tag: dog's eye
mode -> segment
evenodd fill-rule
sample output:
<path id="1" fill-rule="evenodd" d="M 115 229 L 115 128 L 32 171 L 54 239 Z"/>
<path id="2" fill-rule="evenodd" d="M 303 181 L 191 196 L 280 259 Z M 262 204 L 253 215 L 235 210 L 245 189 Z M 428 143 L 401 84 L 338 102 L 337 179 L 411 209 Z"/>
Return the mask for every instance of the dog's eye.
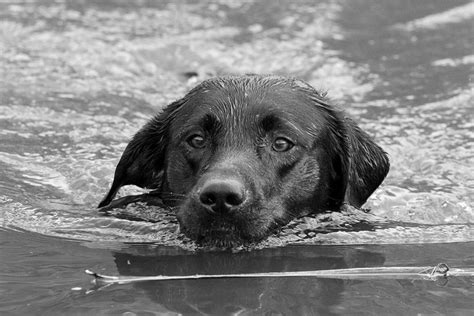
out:
<path id="1" fill-rule="evenodd" d="M 272 145 L 272 149 L 277 152 L 284 152 L 290 150 L 294 145 L 292 142 L 285 138 L 279 137 L 278 139 L 277 137 Z"/>
<path id="2" fill-rule="evenodd" d="M 189 138 L 188 139 L 187 141 L 190 146 L 197 149 L 205 147 L 206 143 L 206 142 L 205 138 L 200 135 L 194 135 Z"/>

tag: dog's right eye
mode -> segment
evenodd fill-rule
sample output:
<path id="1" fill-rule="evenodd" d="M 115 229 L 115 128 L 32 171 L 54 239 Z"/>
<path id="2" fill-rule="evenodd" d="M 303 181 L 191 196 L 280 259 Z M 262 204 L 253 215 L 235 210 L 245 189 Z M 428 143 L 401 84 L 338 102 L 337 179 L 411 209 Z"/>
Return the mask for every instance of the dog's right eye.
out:
<path id="1" fill-rule="evenodd" d="M 272 146 L 272 149 L 277 152 L 285 152 L 293 148 L 294 144 L 289 140 L 285 138 L 281 137 L 278 137 L 274 142 Z"/>
<path id="2" fill-rule="evenodd" d="M 191 135 L 193 136 L 189 137 L 187 141 L 190 146 L 197 149 L 205 147 L 206 143 L 206 141 L 204 137 L 200 135 Z"/>

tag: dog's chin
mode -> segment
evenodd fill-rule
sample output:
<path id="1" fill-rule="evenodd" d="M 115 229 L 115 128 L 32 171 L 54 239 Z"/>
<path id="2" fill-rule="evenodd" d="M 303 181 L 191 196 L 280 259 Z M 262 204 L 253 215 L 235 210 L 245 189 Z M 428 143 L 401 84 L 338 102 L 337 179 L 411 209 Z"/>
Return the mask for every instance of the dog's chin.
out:
<path id="1" fill-rule="evenodd" d="M 224 220 L 216 220 L 209 223 L 194 232 L 185 231 L 185 233 L 195 240 L 200 247 L 204 249 L 215 250 L 220 250 L 235 249 L 248 246 L 256 243 L 263 238 L 247 234 L 237 225 Z"/>
<path id="2" fill-rule="evenodd" d="M 213 250 L 221 250 L 234 249 L 243 246 L 247 245 L 249 242 L 242 239 L 238 236 L 230 233 L 209 231 L 208 233 L 197 238 L 197 242 L 200 247 L 204 249 Z"/>

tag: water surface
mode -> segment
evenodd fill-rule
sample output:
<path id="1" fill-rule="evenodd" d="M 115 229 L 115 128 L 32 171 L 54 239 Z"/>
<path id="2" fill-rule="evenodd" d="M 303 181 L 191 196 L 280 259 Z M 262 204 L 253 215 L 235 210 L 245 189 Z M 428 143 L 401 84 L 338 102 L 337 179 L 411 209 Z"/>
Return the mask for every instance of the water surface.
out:
<path id="1" fill-rule="evenodd" d="M 0 312 L 7 314 L 99 314 L 150 315 L 158 313 L 211 314 L 409 314 L 428 313 L 465 314 L 473 309 L 473 278 L 452 279 L 447 284 L 409 280 L 357 281 L 302 279 L 215 280 L 151 282 L 94 289 L 83 270 L 87 268 L 107 274 L 134 275 L 287 271 L 379 266 L 423 266 L 445 262 L 454 267 L 474 267 L 473 203 L 474 193 L 473 47 L 474 5 L 468 1 L 372 1 L 368 0 L 284 1 L 247 1 L 240 3 L 225 1 L 140 1 L 133 4 L 126 1 L 7 1 L 0 1 L 0 189 L 2 282 Z M 154 221 L 133 221 L 98 215 L 96 206 L 109 187 L 117 161 L 131 136 L 156 112 L 202 80 L 215 75 L 252 72 L 298 76 L 325 92 L 361 124 L 389 154 L 392 166 L 388 177 L 367 203 L 370 213 L 354 210 L 298 220 L 250 252 L 228 253 L 194 252 L 194 245 L 180 234 L 174 217 L 155 209 L 137 209 Z M 120 195 L 138 192 L 138 188 L 125 188 Z"/>

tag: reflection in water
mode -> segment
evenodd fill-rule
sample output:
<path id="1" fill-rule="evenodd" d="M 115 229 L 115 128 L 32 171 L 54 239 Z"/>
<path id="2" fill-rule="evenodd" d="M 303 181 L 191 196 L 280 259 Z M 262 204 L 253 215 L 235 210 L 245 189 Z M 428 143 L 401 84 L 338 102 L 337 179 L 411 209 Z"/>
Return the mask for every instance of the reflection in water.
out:
<path id="1" fill-rule="evenodd" d="M 344 289 L 344 280 L 309 278 L 277 278 L 198 280 L 186 280 L 175 282 L 140 282 L 132 285 L 141 291 L 143 291 L 154 301 L 162 305 L 168 310 L 180 313 L 198 313 L 222 315 L 240 312 L 264 314 L 269 313 L 278 313 L 299 315 L 306 314 L 329 314 L 333 307 L 339 303 L 341 294 Z M 343 252 L 327 248 L 320 253 L 308 248 L 296 248 L 292 250 L 269 249 L 255 253 L 250 252 L 240 253 L 207 253 L 186 256 L 172 255 L 139 255 L 124 253 L 115 253 L 114 257 L 119 273 L 123 275 L 161 275 L 215 274 L 278 271 L 293 271 L 313 267 L 313 269 L 329 269 L 359 266 L 381 266 L 384 261 L 383 255 L 366 251 L 350 250 Z"/>
<path id="2" fill-rule="evenodd" d="M 342 280 L 306 277 L 282 278 L 214 279 L 171 281 L 149 281 L 91 289 L 90 295 L 97 298 L 99 291 L 112 294 L 116 290 L 139 293 L 152 301 L 155 309 L 186 314 L 232 315 L 236 313 L 258 315 L 270 313 L 324 315 L 336 313 L 350 314 L 355 310 L 374 315 L 385 314 L 388 308 L 396 314 L 410 314 L 429 311 L 436 312 L 455 309 L 462 313 L 472 308 L 472 302 L 467 298 L 472 290 L 472 277 L 435 281 L 403 279 Z M 191 253 L 176 249 L 153 248 L 145 245 L 130 247 L 114 253 L 114 261 L 120 274 L 130 276 L 209 274 L 281 271 L 295 271 L 384 266 L 400 266 L 400 262 L 425 265 L 450 256 L 460 250 L 469 251 L 472 245 L 459 244 L 456 251 L 451 244 L 434 244 L 426 246 L 407 245 L 379 246 L 312 246 L 290 247 L 238 253 L 222 252 L 205 252 Z M 140 300 L 130 299 L 128 303 L 131 308 L 122 310 L 145 311 L 144 307 L 139 305 Z M 465 264 L 470 260 L 466 257 L 462 260 Z"/>

